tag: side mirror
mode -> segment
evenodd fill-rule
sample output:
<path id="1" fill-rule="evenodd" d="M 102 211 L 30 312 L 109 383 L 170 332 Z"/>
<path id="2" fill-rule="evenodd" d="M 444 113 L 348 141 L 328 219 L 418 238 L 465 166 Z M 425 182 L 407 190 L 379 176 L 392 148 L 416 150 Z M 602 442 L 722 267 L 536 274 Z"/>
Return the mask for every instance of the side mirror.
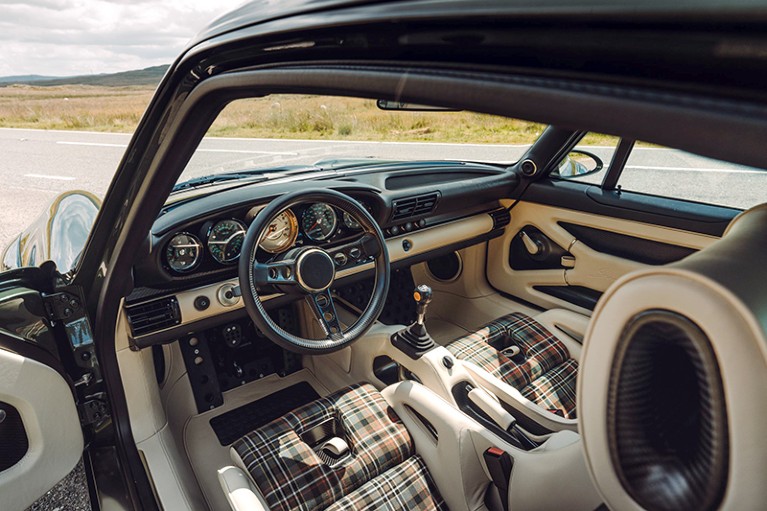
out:
<path id="1" fill-rule="evenodd" d="M 567 179 L 579 177 L 596 173 L 602 170 L 603 166 L 602 160 L 594 154 L 585 151 L 575 150 L 569 153 L 552 172 L 551 176 L 556 178 Z"/>

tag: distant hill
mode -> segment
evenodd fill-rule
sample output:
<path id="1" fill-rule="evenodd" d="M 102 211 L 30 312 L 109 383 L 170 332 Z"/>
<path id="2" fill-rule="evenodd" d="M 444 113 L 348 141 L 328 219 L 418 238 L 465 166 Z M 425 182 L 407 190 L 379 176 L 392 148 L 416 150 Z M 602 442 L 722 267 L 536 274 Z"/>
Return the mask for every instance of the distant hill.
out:
<path id="1" fill-rule="evenodd" d="M 146 85 L 157 85 L 168 68 L 168 65 L 148 67 L 144 69 L 108 74 L 87 75 L 70 77 L 47 77 L 34 75 L 11 77 L 0 77 L 0 84 L 20 84 L 40 86 L 71 85 L 119 86 Z"/>
<path id="2" fill-rule="evenodd" d="M 53 80 L 61 78 L 59 77 L 50 76 L 34 75 L 20 75 L 14 76 L 0 77 L 0 84 L 8 84 L 23 83 L 27 84 L 42 81 Z"/>

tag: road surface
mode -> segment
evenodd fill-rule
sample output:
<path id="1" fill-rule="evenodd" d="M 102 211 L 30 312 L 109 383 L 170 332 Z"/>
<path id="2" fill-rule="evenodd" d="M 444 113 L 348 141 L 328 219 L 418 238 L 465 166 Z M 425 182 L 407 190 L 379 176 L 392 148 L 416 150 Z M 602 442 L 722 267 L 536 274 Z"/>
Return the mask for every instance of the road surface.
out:
<path id="1" fill-rule="evenodd" d="M 58 193 L 74 189 L 86 190 L 103 197 L 131 136 L 127 134 L 12 129 L 0 128 L 0 213 L 0 251 L 39 214 Z M 517 160 L 527 147 L 518 145 L 500 145 L 370 142 L 214 138 L 204 140 L 183 175 L 187 178 L 221 171 L 273 165 L 306 164 L 329 158 L 368 157 L 415 159 L 461 159 L 511 162 Z M 716 161 L 675 150 L 639 147 L 632 155 L 620 181 L 624 189 L 676 196 L 707 202 L 714 202 L 744 208 L 767 200 L 767 173 L 736 165 Z M 589 147 L 608 164 L 612 150 L 606 147 Z M 584 179 L 598 184 L 602 177 L 601 173 Z"/>

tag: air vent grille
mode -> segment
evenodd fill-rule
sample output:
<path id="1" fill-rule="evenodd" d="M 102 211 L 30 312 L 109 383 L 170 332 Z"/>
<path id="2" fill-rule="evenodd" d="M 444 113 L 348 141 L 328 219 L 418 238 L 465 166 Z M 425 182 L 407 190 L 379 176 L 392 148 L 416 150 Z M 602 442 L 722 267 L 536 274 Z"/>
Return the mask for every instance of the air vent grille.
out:
<path id="1" fill-rule="evenodd" d="M 399 220 L 431 213 L 435 209 L 439 196 L 438 192 L 394 200 L 392 203 L 392 220 Z"/>
<path id="2" fill-rule="evenodd" d="M 128 318 L 134 335 L 137 336 L 143 335 L 179 324 L 181 320 L 180 310 L 176 296 L 170 297 L 141 304 L 132 306 L 127 309 Z"/>
<path id="3" fill-rule="evenodd" d="M 501 228 L 506 226 L 510 223 L 511 219 L 511 215 L 509 210 L 505 208 L 496 210 L 489 213 L 493 221 L 493 229 Z"/>

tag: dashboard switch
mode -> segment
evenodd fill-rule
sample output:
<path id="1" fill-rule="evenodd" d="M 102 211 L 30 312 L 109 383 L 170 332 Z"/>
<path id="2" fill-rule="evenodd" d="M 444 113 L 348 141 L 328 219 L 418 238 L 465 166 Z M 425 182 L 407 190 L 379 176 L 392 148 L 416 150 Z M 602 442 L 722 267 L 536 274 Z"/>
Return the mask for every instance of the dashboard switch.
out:
<path id="1" fill-rule="evenodd" d="M 342 267 L 347 264 L 348 260 L 346 255 L 342 252 L 339 252 L 334 255 L 334 260 L 337 267 Z"/>
<path id="2" fill-rule="evenodd" d="M 204 296 L 199 296 L 195 298 L 194 303 L 194 307 L 199 311 L 203 311 L 207 309 L 210 305 L 210 301 L 208 297 Z"/>
<path id="3" fill-rule="evenodd" d="M 361 255 L 361 250 L 355 247 L 349 250 L 349 256 L 353 259 L 358 259 Z"/>
<path id="4" fill-rule="evenodd" d="M 240 300 L 239 294 L 235 291 L 235 285 L 231 283 L 227 283 L 218 288 L 217 294 L 217 298 L 219 302 L 222 306 L 229 307 L 236 305 Z"/>

